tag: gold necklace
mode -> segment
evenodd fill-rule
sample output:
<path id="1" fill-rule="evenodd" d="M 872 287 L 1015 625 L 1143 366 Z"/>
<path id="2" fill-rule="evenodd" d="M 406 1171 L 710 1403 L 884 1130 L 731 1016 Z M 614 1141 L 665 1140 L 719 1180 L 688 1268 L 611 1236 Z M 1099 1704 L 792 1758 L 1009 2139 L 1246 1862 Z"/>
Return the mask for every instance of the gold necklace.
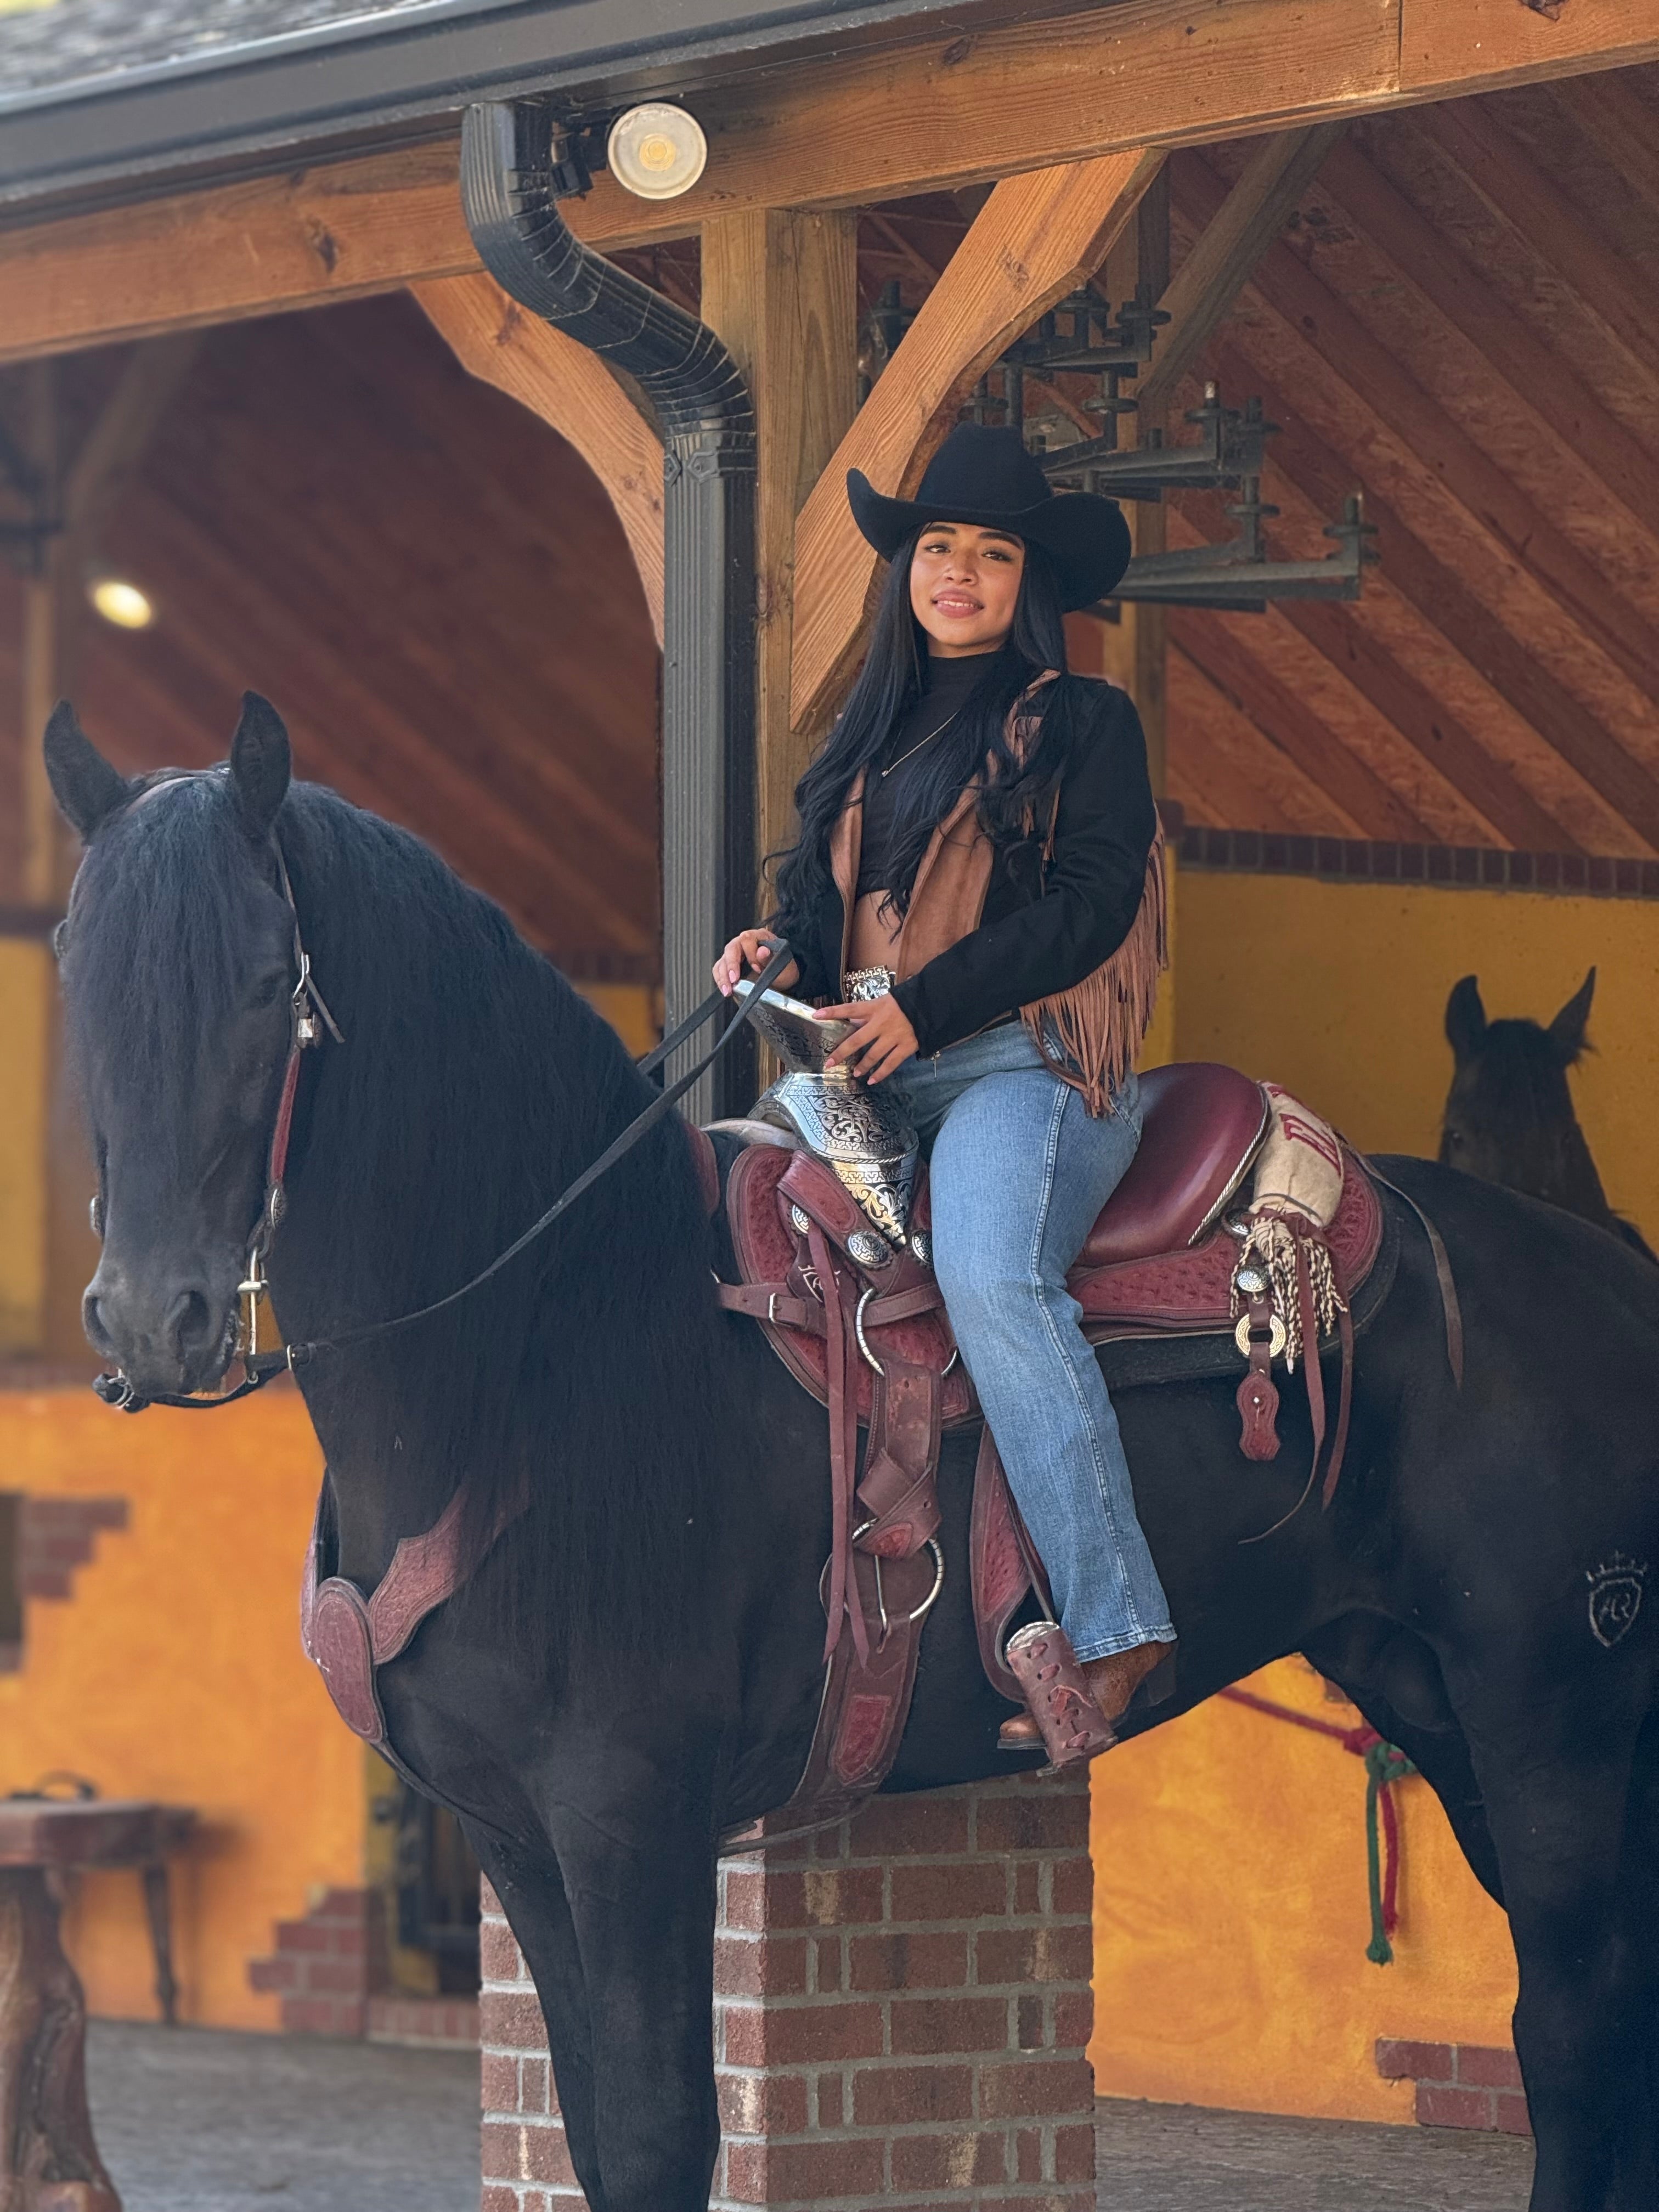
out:
<path id="1" fill-rule="evenodd" d="M 942 733 L 957 718 L 962 710 L 959 707 L 940 725 L 879 772 L 879 780 L 884 780 L 906 761 Z"/>

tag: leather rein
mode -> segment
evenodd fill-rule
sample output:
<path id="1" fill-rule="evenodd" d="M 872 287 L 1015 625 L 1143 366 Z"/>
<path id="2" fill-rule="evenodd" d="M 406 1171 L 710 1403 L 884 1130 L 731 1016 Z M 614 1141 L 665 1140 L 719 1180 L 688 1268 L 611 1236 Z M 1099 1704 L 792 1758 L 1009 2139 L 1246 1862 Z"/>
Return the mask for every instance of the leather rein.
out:
<path id="1" fill-rule="evenodd" d="M 343 1351 L 413 1325 L 457 1304 L 492 1279 L 546 1232 L 570 1206 L 635 1146 L 754 1020 L 762 996 L 755 990 L 705 1056 L 651 1102 L 524 1232 L 465 1284 L 418 1309 L 322 1339 L 262 1352 L 258 1343 L 259 1307 L 268 1294 L 265 1265 L 276 1231 L 287 1211 L 285 1176 L 301 1071 L 306 1052 L 321 1043 L 324 1027 L 337 1044 L 345 1042 L 312 973 L 287 866 L 273 830 L 270 839 L 279 886 L 292 917 L 296 980 L 290 995 L 290 1038 L 268 1155 L 264 1201 L 247 1245 L 235 1355 L 244 1372 L 235 1387 L 215 1395 L 155 1394 L 142 1396 L 121 1369 L 100 1374 L 91 1385 L 98 1397 L 116 1410 L 136 1414 L 154 1405 L 180 1410 L 216 1410 L 241 1401 L 280 1373 L 296 1372 L 322 1352 Z M 715 1016 L 724 1001 L 716 990 L 635 1066 L 647 1078 Z M 786 942 L 774 938 L 773 967 L 779 968 L 791 957 Z"/>

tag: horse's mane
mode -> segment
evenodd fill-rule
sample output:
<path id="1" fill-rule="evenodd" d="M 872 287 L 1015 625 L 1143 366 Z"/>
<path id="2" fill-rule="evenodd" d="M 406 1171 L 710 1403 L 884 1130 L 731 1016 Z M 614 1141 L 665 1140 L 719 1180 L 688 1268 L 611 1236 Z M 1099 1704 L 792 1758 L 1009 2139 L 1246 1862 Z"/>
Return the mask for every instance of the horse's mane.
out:
<path id="1" fill-rule="evenodd" d="M 478 1558 L 519 1497 L 531 1501 L 468 1589 L 465 1608 L 551 1668 L 578 1647 L 670 1650 L 686 1632 L 715 1534 L 719 1322 L 708 1290 L 710 1243 L 684 1139 L 671 1116 L 524 1258 L 446 1315 L 353 1351 L 319 1354 L 304 1383 L 338 1484 L 362 1466 L 394 1484 L 400 1527 L 425 1528 L 459 1487 L 465 1501 L 464 1540 Z M 486 898 L 467 888 L 417 839 L 313 785 L 293 786 L 276 823 L 315 975 L 346 1040 L 307 1056 L 289 1161 L 289 1215 L 276 1239 L 270 1267 L 277 1314 L 289 1339 L 317 1339 L 419 1306 L 465 1282 L 514 1237 L 653 1096 L 609 1027 Z M 76 1025 L 110 1048 L 187 1068 L 189 1036 L 236 1003 L 238 938 L 252 896 L 249 849 L 228 788 L 206 781 L 119 817 L 94 843 L 87 910 L 146 915 L 145 942 L 111 952 L 90 927 L 76 975 Z"/>

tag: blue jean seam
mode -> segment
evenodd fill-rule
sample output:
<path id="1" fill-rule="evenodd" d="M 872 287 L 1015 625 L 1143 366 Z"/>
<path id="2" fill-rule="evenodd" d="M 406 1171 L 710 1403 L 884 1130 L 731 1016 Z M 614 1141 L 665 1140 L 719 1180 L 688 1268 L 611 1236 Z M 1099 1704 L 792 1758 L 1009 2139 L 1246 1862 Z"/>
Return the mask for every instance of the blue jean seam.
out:
<path id="1" fill-rule="evenodd" d="M 1046 1331 L 1066 1375 L 1088 1446 L 1103 1515 L 1110 1532 L 1124 1616 L 1135 1628 L 1140 1626 L 1129 1577 L 1123 1563 L 1121 1534 L 1110 1499 L 1099 1435 L 1073 1358 L 1055 1324 L 1042 1271 L 1042 1248 L 1047 1228 L 1062 1123 L 1073 1093 L 1068 1086 L 1059 1085 L 1051 1116 L 1042 1196 L 1028 1261 L 1031 1285 Z M 1135 1639 L 1137 1643 L 1147 1640 L 1144 1630 Z"/>

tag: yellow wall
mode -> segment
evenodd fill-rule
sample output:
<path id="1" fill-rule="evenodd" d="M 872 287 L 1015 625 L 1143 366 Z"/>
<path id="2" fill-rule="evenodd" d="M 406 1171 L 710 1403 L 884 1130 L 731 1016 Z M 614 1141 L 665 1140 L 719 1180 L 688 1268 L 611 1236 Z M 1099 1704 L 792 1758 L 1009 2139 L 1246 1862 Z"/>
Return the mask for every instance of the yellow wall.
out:
<path id="1" fill-rule="evenodd" d="M 46 1133 L 49 1088 L 46 1073 L 54 976 L 50 953 L 45 945 L 0 939 L 0 1354 L 36 1351 L 39 1347 L 46 1283 Z"/>
<path id="2" fill-rule="evenodd" d="M 67 1767 L 95 1780 L 104 1795 L 150 1796 L 198 1808 L 204 1832 L 173 1870 L 174 1948 L 184 2019 L 218 2025 L 275 2028 L 277 2002 L 247 1988 L 246 1962 L 271 1950 L 275 1922 L 302 1914 L 318 1888 L 363 1880 L 363 1748 L 338 1721 L 298 1639 L 300 1572 L 320 1474 L 319 1456 L 298 1393 L 281 1386 L 216 1419 L 154 1409 L 133 1419 L 106 1410 L 86 1391 L 0 1392 L 0 1486 L 38 1496 L 116 1495 L 129 1501 L 129 1528 L 98 1534 L 94 1559 L 76 1571 L 71 1600 L 28 1603 L 22 1671 L 0 1677 L 0 1792 L 28 1786 L 46 1769 Z M 150 1960 L 137 1875 L 109 1874 L 82 1878 L 65 1917 L 65 1940 L 95 2013 L 154 2018 Z"/>
<path id="3" fill-rule="evenodd" d="M 1371 2055 L 1376 2037 L 1507 2044 L 1515 1972 L 1505 1922 L 1465 1869 L 1435 1799 L 1419 1779 L 1398 1790 L 1405 1848 L 1395 1965 L 1380 1970 L 1364 1957 L 1369 1932 L 1360 1763 L 1334 1742 L 1220 1700 L 1101 1760 L 1094 1774 L 1097 1990 L 1093 2058 L 1102 2094 L 1331 2117 L 1410 2120 L 1411 2086 L 1380 2081 Z M 1451 1062 L 1441 1025 L 1448 990 L 1462 975 L 1478 972 L 1488 1014 L 1550 1018 L 1595 963 L 1600 975 L 1590 1031 L 1599 1048 L 1571 1078 L 1577 1109 L 1612 1201 L 1659 1240 L 1659 904 L 1515 894 L 1434 891 L 1189 871 L 1180 877 L 1176 1057 L 1219 1060 L 1282 1081 L 1366 1149 L 1433 1153 Z M 1296 1660 L 1266 1669 L 1252 1687 L 1325 1719 L 1357 1720 Z"/>

